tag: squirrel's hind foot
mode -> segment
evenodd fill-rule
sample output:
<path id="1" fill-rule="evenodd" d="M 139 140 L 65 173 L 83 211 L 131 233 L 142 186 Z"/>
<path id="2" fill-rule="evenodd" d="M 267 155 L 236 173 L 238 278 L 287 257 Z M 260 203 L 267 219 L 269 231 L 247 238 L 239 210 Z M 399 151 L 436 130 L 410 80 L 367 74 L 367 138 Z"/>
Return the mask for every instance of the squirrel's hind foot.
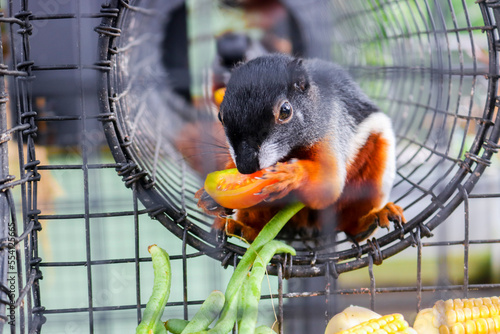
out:
<path id="1" fill-rule="evenodd" d="M 394 224 L 396 229 L 401 229 L 406 220 L 403 214 L 403 209 L 399 206 L 389 201 L 382 209 L 377 210 L 373 210 L 364 216 L 359 219 L 360 225 L 365 227 L 363 231 L 359 233 L 354 236 L 350 236 L 350 238 L 358 242 L 359 242 L 367 238 L 374 232 L 377 227 L 385 228 L 389 230 L 391 221 Z"/>

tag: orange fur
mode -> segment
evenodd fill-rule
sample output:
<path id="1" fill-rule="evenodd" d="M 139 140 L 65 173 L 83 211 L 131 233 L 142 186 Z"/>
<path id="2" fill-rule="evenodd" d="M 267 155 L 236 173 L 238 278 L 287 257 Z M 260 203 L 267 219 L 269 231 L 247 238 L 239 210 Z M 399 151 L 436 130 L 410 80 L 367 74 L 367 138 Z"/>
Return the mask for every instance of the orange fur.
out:
<path id="1" fill-rule="evenodd" d="M 384 203 L 381 202 L 384 196 L 381 189 L 383 176 L 386 166 L 388 143 L 380 134 L 371 134 L 362 149 L 360 150 L 347 171 L 346 183 L 343 190 L 341 198 L 335 203 L 334 208 L 338 216 L 338 229 L 358 240 L 364 239 L 364 233 L 374 229 L 377 223 L 384 227 L 389 227 L 389 222 L 387 216 L 377 215 Z M 391 203 L 390 208 L 398 207 Z M 391 211 L 390 214 L 396 213 Z"/>

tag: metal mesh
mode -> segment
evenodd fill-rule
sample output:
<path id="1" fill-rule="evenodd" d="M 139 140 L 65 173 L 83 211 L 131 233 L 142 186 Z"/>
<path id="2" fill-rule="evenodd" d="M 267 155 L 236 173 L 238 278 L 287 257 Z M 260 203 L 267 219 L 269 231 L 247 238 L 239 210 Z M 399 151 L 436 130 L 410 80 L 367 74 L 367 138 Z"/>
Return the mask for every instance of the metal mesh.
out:
<path id="1" fill-rule="evenodd" d="M 83 2 L 19 0 L 2 7 L 2 44 L 5 59 L 0 57 L 0 173 L 1 280 L 0 314 L 12 332 L 40 332 L 44 321 L 66 317 L 61 332 L 114 332 L 121 321 L 126 329 L 139 321 L 149 290 L 145 288 L 143 266 L 149 262 L 141 244 L 156 234 L 142 232 L 151 215 L 179 239 L 171 242 L 172 260 L 180 269 L 183 289 L 177 298 L 167 304 L 167 311 L 179 312 L 187 319 L 190 311 L 203 301 L 195 296 L 190 271 L 196 261 L 215 260 L 225 266 L 234 265 L 247 246 L 210 230 L 211 219 L 198 211 L 193 195 L 202 181 L 175 149 L 174 137 L 187 121 L 211 115 L 209 110 L 193 108 L 174 92 L 168 71 L 162 66 L 162 53 L 172 51 L 173 44 L 163 49 L 164 27 L 182 1 L 95 1 Z M 286 1 L 287 8 L 299 23 L 304 55 L 331 59 L 348 68 L 362 87 L 394 121 L 398 139 L 398 174 L 392 198 L 404 208 L 409 222 L 402 231 L 381 232 L 357 249 L 340 240 L 323 239 L 317 245 L 303 240 L 293 240 L 298 256 L 276 259 L 268 269 L 276 286 L 271 294 L 262 296 L 264 301 L 276 300 L 277 317 L 285 333 L 320 332 L 332 314 L 350 303 L 364 304 L 380 312 L 393 309 L 402 295 L 411 300 L 409 314 L 439 298 L 496 293 L 500 285 L 488 278 L 476 279 L 468 275 L 477 266 L 471 259 L 477 247 L 499 244 L 500 238 L 492 230 L 476 231 L 474 220 L 484 220 L 473 205 L 491 201 L 493 208 L 500 197 L 498 188 L 479 187 L 472 191 L 498 150 L 497 90 L 498 70 L 497 41 L 497 1 L 449 1 Z M 70 227 L 72 242 L 84 244 L 82 254 L 52 261 L 38 254 L 49 254 L 39 241 L 55 221 Z M 390 257 L 406 249 L 415 263 L 413 282 L 380 283 L 384 268 L 390 268 Z M 50 194 L 51 176 L 64 183 L 81 177 L 82 192 L 66 193 L 67 206 L 46 207 L 42 200 Z M 68 289 L 82 290 L 81 305 L 59 299 L 56 306 L 50 297 L 59 294 L 45 281 L 65 271 L 75 277 Z M 132 248 L 124 255 L 100 254 L 97 247 L 107 234 L 119 235 L 128 226 Z M 106 191 L 106 180 L 115 169 L 129 191 L 116 201 L 126 201 L 127 210 L 100 195 Z M 103 297 L 100 282 L 114 280 L 135 292 L 130 299 L 108 301 Z M 74 160 L 54 163 L 46 155 L 46 146 L 56 143 L 77 156 Z M 450 281 L 445 273 L 447 253 L 460 253 L 460 281 Z M 427 280 L 426 253 L 437 248 L 440 274 L 437 281 Z M 353 271 L 364 271 L 366 280 L 354 288 L 341 279 Z M 74 42 L 60 46 L 53 37 L 53 32 L 64 33 Z M 127 284 L 119 282 L 116 268 L 126 268 Z M 114 162 L 100 156 L 100 150 L 110 150 Z M 68 101 L 58 94 L 66 89 L 72 93 Z M 116 218 L 130 221 L 124 226 L 111 223 Z M 50 113 L 51 108 L 68 111 L 64 114 Z M 60 105 L 45 105 L 46 101 L 59 101 Z M 59 53 L 57 47 L 75 52 Z M 52 242 L 61 244 L 68 235 Z M 310 315 L 304 310 L 320 310 Z"/>
<path id="2" fill-rule="evenodd" d="M 402 231 L 395 231 L 370 241 L 359 249 L 351 249 L 349 244 L 316 239 L 317 246 L 295 243 L 299 253 L 293 260 L 292 276 L 324 275 L 327 261 L 339 273 L 368 265 L 368 258 L 360 256 L 374 251 L 381 260 L 413 244 L 417 228 L 427 235 L 463 200 L 456 190 L 460 184 L 469 192 L 486 166 L 496 146 L 497 136 L 493 121 L 497 74 L 497 62 L 495 52 L 479 57 L 475 53 L 482 53 L 495 41 L 496 29 L 492 22 L 493 11 L 485 4 L 474 5 L 474 26 L 469 16 L 469 6 L 462 4 L 456 9 L 452 3 L 381 3 L 361 2 L 348 4 L 336 3 L 326 7 L 332 18 L 330 25 L 315 27 L 317 36 L 333 35 L 331 58 L 349 68 L 361 85 L 393 119 L 398 138 L 398 176 L 393 193 L 395 202 L 403 206 L 410 221 Z M 167 75 L 161 69 L 159 40 L 153 40 L 160 33 L 136 22 L 148 18 L 149 22 L 164 21 L 163 14 L 170 9 L 163 4 L 148 4 L 146 11 L 139 2 L 125 8 L 117 21 L 103 21 L 103 27 L 112 26 L 113 33 L 101 32 L 101 49 L 105 54 L 102 61 L 114 65 L 110 71 L 102 74 L 103 90 L 108 99 L 102 99 L 103 116 L 114 118 L 104 123 L 113 148 L 124 147 L 114 154 L 119 162 L 134 161 L 126 176 L 132 179 L 142 178 L 140 184 L 149 189 L 147 201 L 149 207 L 158 207 L 160 213 L 154 216 L 180 238 L 185 228 L 189 228 L 188 243 L 225 263 L 232 257 L 243 253 L 244 248 L 209 232 L 210 220 L 200 215 L 193 195 L 202 183 L 174 149 L 175 140 L 183 129 L 181 117 L 193 117 L 186 107 L 176 101 L 169 88 Z M 299 14 L 309 4 L 290 2 L 289 6 Z M 315 16 L 325 16 L 308 10 L 302 17 L 313 23 Z M 140 45 L 158 45 L 152 49 Z M 162 25 L 151 23 L 158 29 Z M 397 244 L 383 248 L 398 240 Z M 461 11 L 458 19 L 455 11 Z"/>

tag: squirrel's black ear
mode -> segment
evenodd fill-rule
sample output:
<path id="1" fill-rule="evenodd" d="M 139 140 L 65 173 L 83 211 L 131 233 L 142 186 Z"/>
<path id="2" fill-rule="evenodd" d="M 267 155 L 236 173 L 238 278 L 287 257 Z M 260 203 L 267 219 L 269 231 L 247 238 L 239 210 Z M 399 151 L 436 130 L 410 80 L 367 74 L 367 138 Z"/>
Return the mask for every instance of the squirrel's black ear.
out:
<path id="1" fill-rule="evenodd" d="M 240 61 L 235 62 L 231 68 L 230 67 L 230 72 L 234 71 L 235 70 L 245 64 L 245 61 L 244 60 L 240 60 Z"/>
<path id="2" fill-rule="evenodd" d="M 306 91 L 309 87 L 309 79 L 306 71 L 303 65 L 303 59 L 299 58 L 294 58 L 289 64 L 290 74 L 290 78 L 293 85 L 294 89 L 301 91 Z"/>

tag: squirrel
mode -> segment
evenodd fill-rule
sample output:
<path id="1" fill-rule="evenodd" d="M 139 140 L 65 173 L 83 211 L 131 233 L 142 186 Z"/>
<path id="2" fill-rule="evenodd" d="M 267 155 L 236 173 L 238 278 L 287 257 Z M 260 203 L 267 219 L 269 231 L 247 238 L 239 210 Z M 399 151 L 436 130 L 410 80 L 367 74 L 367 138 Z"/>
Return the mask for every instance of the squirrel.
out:
<path id="1" fill-rule="evenodd" d="M 236 67 L 231 74 L 218 115 L 226 137 L 230 156 L 224 168 L 237 168 L 240 173 L 249 174 L 263 169 L 263 177 L 271 176 L 280 180 L 263 188 L 262 193 L 270 195 L 266 202 L 250 208 L 232 211 L 221 207 L 201 188 L 197 193 L 198 205 L 208 213 L 216 216 L 212 227 L 239 234 L 248 241 L 252 241 L 261 229 L 283 205 L 284 199 L 294 196 L 307 206 L 286 224 L 289 229 L 297 231 L 305 228 L 322 229 L 322 217 L 336 217 L 336 229 L 345 233 L 350 240 L 356 244 L 367 238 L 380 226 L 388 229 L 392 221 L 397 228 L 406 223 L 402 208 L 387 201 L 396 173 L 395 152 L 395 139 L 390 118 L 381 111 L 361 90 L 345 70 L 333 63 L 318 59 L 303 59 L 281 54 L 270 54 L 253 59 Z"/>

